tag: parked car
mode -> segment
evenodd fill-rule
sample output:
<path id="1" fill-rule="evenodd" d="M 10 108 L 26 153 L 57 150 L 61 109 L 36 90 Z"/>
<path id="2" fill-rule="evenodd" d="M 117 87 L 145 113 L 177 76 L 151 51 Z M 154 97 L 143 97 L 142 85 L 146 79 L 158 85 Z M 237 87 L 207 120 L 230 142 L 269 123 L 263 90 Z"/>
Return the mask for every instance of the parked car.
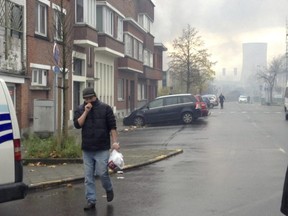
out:
<path id="1" fill-rule="evenodd" d="M 285 90 L 284 101 L 284 105 L 285 119 L 288 120 L 288 87 L 286 87 Z"/>
<path id="2" fill-rule="evenodd" d="M 203 101 L 207 104 L 208 109 L 213 108 L 213 104 L 212 104 L 207 96 L 202 96 Z"/>
<path id="3" fill-rule="evenodd" d="M 24 198 L 26 194 L 27 188 L 26 184 L 23 183 L 23 169 L 21 157 L 20 134 L 18 123 L 15 110 L 7 87 L 5 82 L 1 78 L 0 81 L 0 141 L 0 203 L 1 203 Z"/>
<path id="4" fill-rule="evenodd" d="M 207 95 L 202 95 L 203 98 L 203 96 L 208 98 L 211 104 L 210 107 L 211 108 L 215 107 L 213 106 L 218 106 L 219 104 L 217 96 L 213 94 L 205 94 Z"/>
<path id="5" fill-rule="evenodd" d="M 238 101 L 240 103 L 248 103 L 248 97 L 244 95 L 240 95 Z"/>
<path id="6" fill-rule="evenodd" d="M 206 103 L 201 96 L 202 95 L 195 95 L 196 100 L 197 98 L 196 107 L 199 107 L 200 105 L 201 109 L 201 117 L 207 117 L 210 113 L 208 107 Z"/>
<path id="7" fill-rule="evenodd" d="M 127 126 L 130 125 L 142 126 L 146 124 L 165 123 L 167 122 L 180 121 L 185 124 L 190 124 L 194 120 L 201 117 L 201 108 L 196 106 L 197 99 L 193 95 L 189 94 L 176 94 L 163 96 L 158 97 L 140 108 L 135 110 L 123 119 L 123 125 Z"/>

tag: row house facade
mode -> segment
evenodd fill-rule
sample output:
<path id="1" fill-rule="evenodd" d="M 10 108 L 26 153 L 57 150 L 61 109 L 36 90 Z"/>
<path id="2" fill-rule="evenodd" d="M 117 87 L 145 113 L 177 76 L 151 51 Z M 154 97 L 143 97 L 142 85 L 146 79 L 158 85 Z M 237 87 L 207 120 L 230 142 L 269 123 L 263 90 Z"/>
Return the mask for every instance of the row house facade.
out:
<path id="1" fill-rule="evenodd" d="M 66 106 L 69 112 L 69 122 L 71 123 L 73 116 L 73 110 L 83 102 L 82 91 L 85 87 L 93 87 L 99 99 L 112 107 L 117 117 L 123 117 L 131 111 L 157 96 L 158 83 L 162 78 L 162 66 L 163 52 L 167 50 L 162 43 L 154 43 L 154 37 L 150 30 L 154 20 L 154 5 L 151 0 L 109 0 L 105 1 L 93 0 L 0 0 L 0 4 L 16 5 L 22 13 L 18 29 L 10 28 L 0 19 L 0 39 L 3 55 L 0 54 L 0 75 L 8 84 L 14 102 L 22 133 L 39 131 L 54 130 L 61 124 L 60 119 L 63 101 L 63 92 L 61 88 L 64 81 L 67 85 L 67 101 Z M 66 49 L 66 54 L 63 54 L 65 43 L 62 30 L 64 24 L 59 20 L 60 14 L 70 19 L 71 30 L 67 31 L 72 43 L 71 49 Z M 63 55 L 69 57 L 65 67 L 67 73 L 64 78 L 59 71 L 63 70 L 64 60 Z M 10 9 L 12 18 L 18 11 L 15 9 Z M 9 67 L 9 60 L 13 59 L 13 65 Z M 8 49 L 5 42 L 10 40 Z M 0 9 L 0 14 L 7 14 Z M 56 62 L 54 56 L 58 57 Z"/>

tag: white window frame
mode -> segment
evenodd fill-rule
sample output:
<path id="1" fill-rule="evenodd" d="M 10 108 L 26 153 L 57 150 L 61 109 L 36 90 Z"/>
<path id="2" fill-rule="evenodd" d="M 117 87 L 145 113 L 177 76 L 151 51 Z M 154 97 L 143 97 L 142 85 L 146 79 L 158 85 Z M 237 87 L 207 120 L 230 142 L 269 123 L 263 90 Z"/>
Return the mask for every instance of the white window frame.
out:
<path id="1" fill-rule="evenodd" d="M 77 76 L 85 76 L 85 59 L 79 58 L 78 58 L 74 56 L 73 59 L 73 74 Z M 78 70 L 76 74 L 75 69 L 75 60 L 76 60 L 81 64 L 79 69 L 80 69 L 79 73 Z"/>
<path id="2" fill-rule="evenodd" d="M 96 29 L 97 15 L 96 8 L 96 1 L 94 0 L 76 0 L 75 3 L 75 23 L 82 24 L 86 24 Z M 78 2 L 81 7 L 82 4 L 82 10 L 83 11 L 79 11 Z M 80 12 L 81 12 L 80 17 L 78 16 Z M 78 19 L 79 18 L 81 19 Z"/>
<path id="3" fill-rule="evenodd" d="M 121 41 L 122 43 L 123 41 L 123 18 L 122 18 L 118 16 L 118 20 L 117 23 L 118 21 L 117 26 L 117 40 Z"/>
<path id="4" fill-rule="evenodd" d="M 149 56 L 148 58 L 149 54 L 148 56 L 148 50 L 144 49 L 144 65 L 148 66 L 149 64 Z"/>
<path id="5" fill-rule="evenodd" d="M 47 86 L 47 84 L 48 70 L 36 68 L 33 68 L 32 71 L 32 76 L 31 85 L 34 86 Z"/>
<path id="6" fill-rule="evenodd" d="M 138 50 L 139 52 L 138 57 L 139 55 L 139 60 L 143 62 L 143 45 L 140 41 L 139 45 L 139 49 Z"/>
<path id="7" fill-rule="evenodd" d="M 54 34 L 54 38 L 59 41 L 62 41 L 63 39 L 63 34 L 62 27 L 63 29 L 62 24 L 60 19 L 59 21 L 59 16 L 61 15 L 61 11 L 54 9 L 54 21 L 55 27 L 54 32 L 55 30 Z"/>
<path id="8" fill-rule="evenodd" d="M 139 56 L 138 49 L 138 44 L 139 44 L 137 40 L 134 38 L 133 41 L 133 58 L 137 59 L 138 61 L 138 54 Z"/>
<path id="9" fill-rule="evenodd" d="M 42 36 L 47 36 L 47 17 L 48 7 L 47 5 L 42 3 L 42 2 L 37 1 L 36 4 L 36 16 L 35 29 L 35 33 Z M 43 18 L 44 20 L 41 19 Z"/>
<path id="10" fill-rule="evenodd" d="M 54 39 L 58 40 L 59 41 L 63 41 L 63 33 L 62 29 L 63 27 L 63 23 L 62 22 L 64 21 L 59 20 L 59 16 L 61 16 L 61 7 L 53 3 L 52 6 L 54 14 L 54 23 L 55 27 L 54 32 L 55 30 L 54 35 Z M 65 8 L 62 8 L 62 11 L 63 15 L 66 15 L 67 13 Z"/>
<path id="11" fill-rule="evenodd" d="M 124 99 L 124 79 L 118 79 L 117 89 L 118 91 L 117 90 L 117 95 L 118 101 L 123 101 Z"/>
<path id="12" fill-rule="evenodd" d="M 150 51 L 146 49 L 144 49 L 144 65 L 151 67 L 153 67 L 153 53 Z"/>
<path id="13" fill-rule="evenodd" d="M 132 38 L 133 39 L 129 34 L 125 34 L 125 55 L 127 55 L 131 57 L 132 57 L 132 40 L 133 42 Z"/>
<path id="14" fill-rule="evenodd" d="M 76 0 L 75 3 L 75 15 L 76 23 L 84 23 L 84 0 Z M 79 6 L 78 8 L 78 4 L 80 7 L 82 4 L 82 9 L 81 11 Z"/>
<path id="15" fill-rule="evenodd" d="M 139 101 L 142 100 L 146 100 L 147 98 L 147 90 L 146 92 L 147 88 L 147 85 L 142 83 L 138 83 L 138 89 L 137 94 L 138 92 L 137 97 Z"/>
<path id="16" fill-rule="evenodd" d="M 149 32 L 150 32 L 152 24 L 152 22 L 150 18 L 145 14 L 139 14 L 138 17 L 138 22 L 140 25 L 141 26 L 146 30 Z"/>
<path id="17" fill-rule="evenodd" d="M 113 11 L 106 7 L 103 7 L 103 22 L 104 20 L 103 25 L 104 23 L 103 28 L 104 33 L 105 33 L 113 37 L 114 31 L 114 15 Z"/>

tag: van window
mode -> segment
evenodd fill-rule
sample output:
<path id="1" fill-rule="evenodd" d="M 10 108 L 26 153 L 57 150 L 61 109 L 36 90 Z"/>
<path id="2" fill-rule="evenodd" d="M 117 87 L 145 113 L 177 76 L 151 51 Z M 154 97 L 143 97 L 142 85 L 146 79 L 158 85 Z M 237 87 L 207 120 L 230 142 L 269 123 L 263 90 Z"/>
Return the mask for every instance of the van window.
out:
<path id="1" fill-rule="evenodd" d="M 165 101 L 165 105 L 173 105 L 178 103 L 178 97 L 168 97 L 170 98 L 166 98 Z"/>
<path id="2" fill-rule="evenodd" d="M 195 101 L 197 101 L 195 97 L 191 96 L 184 96 L 179 98 L 181 98 L 181 103 L 197 102 Z"/>
<path id="3" fill-rule="evenodd" d="M 158 100 L 151 101 L 149 104 L 149 108 L 154 108 L 163 106 L 163 99 L 156 99 Z"/>

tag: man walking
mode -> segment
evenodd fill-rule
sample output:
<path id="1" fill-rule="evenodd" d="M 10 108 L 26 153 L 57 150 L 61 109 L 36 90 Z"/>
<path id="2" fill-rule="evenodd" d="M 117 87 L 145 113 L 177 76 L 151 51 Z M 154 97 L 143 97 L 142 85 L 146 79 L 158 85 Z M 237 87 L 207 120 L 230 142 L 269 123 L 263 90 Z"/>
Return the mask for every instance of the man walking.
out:
<path id="1" fill-rule="evenodd" d="M 82 142 L 81 147 L 83 154 L 83 158 L 85 177 L 85 193 L 87 204 L 84 208 L 85 211 L 95 209 L 96 199 L 95 174 L 99 176 L 103 187 L 106 192 L 108 202 L 112 201 L 114 197 L 113 189 L 108 170 L 108 158 L 109 160 L 111 142 L 110 135 L 112 139 L 112 149 L 118 150 L 120 147 L 117 141 L 116 120 L 112 108 L 98 99 L 93 88 L 88 87 L 83 90 L 83 95 L 84 103 L 76 109 L 73 120 L 75 128 L 79 129 L 82 128 Z"/>
<path id="2" fill-rule="evenodd" d="M 219 97 L 220 105 L 221 105 L 221 109 L 223 109 L 225 98 L 223 94 L 221 93 Z"/>

